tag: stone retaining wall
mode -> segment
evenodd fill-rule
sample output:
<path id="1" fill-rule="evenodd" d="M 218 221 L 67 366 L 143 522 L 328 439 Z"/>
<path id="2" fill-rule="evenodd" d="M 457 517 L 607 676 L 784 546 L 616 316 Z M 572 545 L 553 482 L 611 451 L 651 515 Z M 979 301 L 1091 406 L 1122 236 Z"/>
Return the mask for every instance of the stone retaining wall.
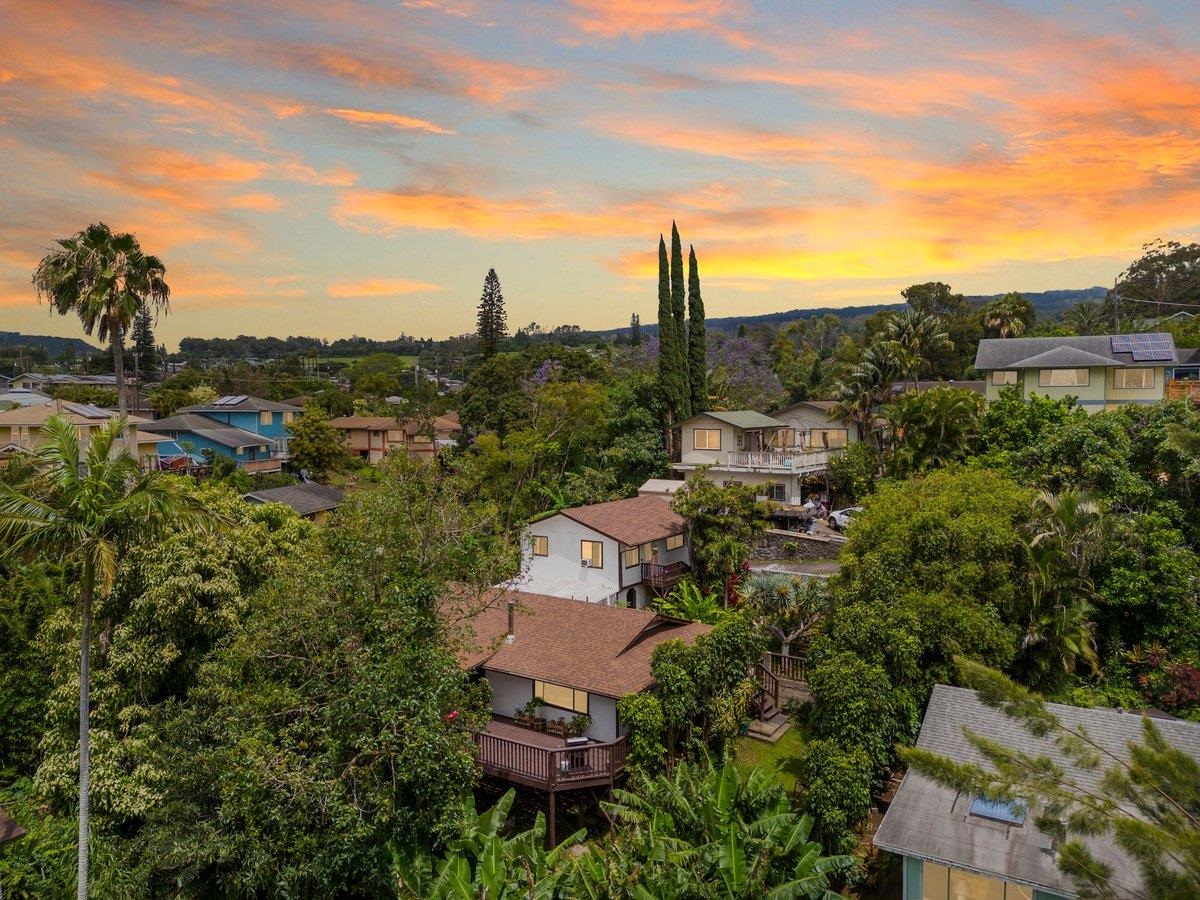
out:
<path id="1" fill-rule="evenodd" d="M 759 538 L 751 554 L 752 559 L 769 561 L 791 559 L 831 559 L 836 557 L 842 542 L 820 535 L 809 535 L 804 533 L 770 529 Z"/>

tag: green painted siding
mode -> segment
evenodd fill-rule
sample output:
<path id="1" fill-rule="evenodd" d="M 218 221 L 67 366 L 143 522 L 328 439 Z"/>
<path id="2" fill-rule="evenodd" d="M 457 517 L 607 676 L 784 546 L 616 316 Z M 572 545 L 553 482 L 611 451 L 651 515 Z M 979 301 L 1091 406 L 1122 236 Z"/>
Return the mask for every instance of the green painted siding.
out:
<path id="1" fill-rule="evenodd" d="M 1119 389 L 1115 387 L 1115 368 L 1095 367 L 1089 369 L 1089 384 L 1076 386 L 1043 386 L 1039 384 L 1039 370 L 1018 370 L 1017 383 L 1025 397 L 1035 394 L 1056 399 L 1060 399 L 1072 396 L 1078 398 L 1080 405 L 1089 411 L 1094 412 L 1130 403 L 1156 403 L 1164 398 L 1164 368 L 1154 367 L 1153 387 L 1143 389 Z M 1004 386 L 993 385 L 990 371 L 984 373 L 985 383 L 985 400 L 990 403 L 998 399 Z"/>
<path id="2" fill-rule="evenodd" d="M 921 900 L 923 893 L 923 861 L 914 857 L 903 857 L 904 868 L 903 873 L 903 900 Z"/>

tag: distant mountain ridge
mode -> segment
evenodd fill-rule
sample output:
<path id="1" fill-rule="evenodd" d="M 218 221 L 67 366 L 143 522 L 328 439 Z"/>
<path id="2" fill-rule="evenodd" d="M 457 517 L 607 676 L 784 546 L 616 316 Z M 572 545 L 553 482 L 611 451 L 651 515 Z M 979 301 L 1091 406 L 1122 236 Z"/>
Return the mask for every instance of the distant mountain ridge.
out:
<path id="1" fill-rule="evenodd" d="M 30 349 L 40 347 L 53 357 L 72 351 L 79 356 L 100 352 L 100 348 L 92 345 L 82 339 L 43 335 L 31 335 L 10 331 L 0 331 L 0 350 L 11 350 L 21 347 Z"/>
<path id="2" fill-rule="evenodd" d="M 796 309 L 774 313 L 739 316 L 710 317 L 706 319 L 706 327 L 726 332 L 736 331 L 743 324 L 748 328 L 763 325 L 777 327 L 801 319 L 832 314 L 843 320 L 865 317 L 884 311 L 894 312 L 907 308 L 904 302 L 843 307 L 820 307 L 809 309 Z M 1065 289 L 1036 292 L 1019 292 L 1033 304 L 1039 319 L 1056 317 L 1076 303 L 1086 301 L 1102 301 L 1107 294 L 1109 288 L 1095 286 L 1081 289 Z M 1004 294 L 988 295 L 967 295 L 966 299 L 973 305 L 979 306 Z M 628 331 L 628 326 L 595 332 L 599 336 L 614 336 Z M 657 334 L 657 323 L 643 323 L 643 332 Z"/>

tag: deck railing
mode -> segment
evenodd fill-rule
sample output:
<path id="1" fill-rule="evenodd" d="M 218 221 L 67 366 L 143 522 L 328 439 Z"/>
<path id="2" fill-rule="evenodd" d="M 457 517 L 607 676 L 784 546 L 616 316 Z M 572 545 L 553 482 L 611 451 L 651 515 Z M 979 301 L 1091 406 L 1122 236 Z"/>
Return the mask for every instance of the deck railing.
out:
<path id="1" fill-rule="evenodd" d="M 551 790 L 576 784 L 610 781 L 623 771 L 627 752 L 626 739 L 622 737 L 613 742 L 588 744 L 579 747 L 547 748 L 492 734 L 476 732 L 474 737 L 477 748 L 477 758 L 485 773 Z"/>
<path id="2" fill-rule="evenodd" d="M 774 451 L 728 451 L 727 456 L 727 464 L 732 467 L 792 471 L 809 471 L 821 469 L 828 465 L 831 458 L 841 452 L 840 449 L 823 449 L 814 450 Z"/>
<path id="3" fill-rule="evenodd" d="M 796 681 L 806 680 L 806 659 L 802 657 L 772 652 L 768 652 L 764 660 L 772 673 L 781 678 Z"/>
<path id="4" fill-rule="evenodd" d="M 755 667 L 754 676 L 759 684 L 754 699 L 759 711 L 760 718 L 764 720 L 768 719 L 777 712 L 780 706 L 780 686 L 779 679 L 770 669 L 767 665 L 760 661 Z"/>
<path id="5" fill-rule="evenodd" d="M 643 562 L 641 566 L 641 579 L 657 589 L 668 589 L 674 586 L 679 579 L 691 570 L 685 562 L 677 562 L 666 564 Z"/>

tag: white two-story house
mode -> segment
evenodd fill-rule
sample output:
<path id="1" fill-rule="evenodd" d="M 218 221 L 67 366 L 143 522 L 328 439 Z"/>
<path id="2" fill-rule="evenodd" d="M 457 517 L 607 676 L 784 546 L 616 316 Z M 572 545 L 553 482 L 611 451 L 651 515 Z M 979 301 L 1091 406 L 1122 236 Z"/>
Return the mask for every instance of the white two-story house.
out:
<path id="1" fill-rule="evenodd" d="M 787 421 L 752 411 L 706 412 L 680 422 L 675 459 L 671 465 L 672 470 L 685 479 L 704 467 L 709 479 L 719 483 L 735 482 L 756 487 L 761 498 L 797 508 L 808 498 L 804 488 L 806 480 L 827 473 L 829 461 L 851 437 L 838 431 L 845 425 L 832 425 L 826 416 L 824 421 L 817 419 L 818 408 L 809 412 L 811 420 L 804 419 L 797 413 Z"/>
<path id="2" fill-rule="evenodd" d="M 691 559 L 685 520 L 672 510 L 667 499 L 656 496 L 640 496 L 628 499 L 564 509 L 530 525 L 524 533 L 522 574 L 506 586 L 524 591 L 596 603 L 621 604 L 634 608 L 644 608 L 651 597 L 665 593 L 690 569 Z"/>

